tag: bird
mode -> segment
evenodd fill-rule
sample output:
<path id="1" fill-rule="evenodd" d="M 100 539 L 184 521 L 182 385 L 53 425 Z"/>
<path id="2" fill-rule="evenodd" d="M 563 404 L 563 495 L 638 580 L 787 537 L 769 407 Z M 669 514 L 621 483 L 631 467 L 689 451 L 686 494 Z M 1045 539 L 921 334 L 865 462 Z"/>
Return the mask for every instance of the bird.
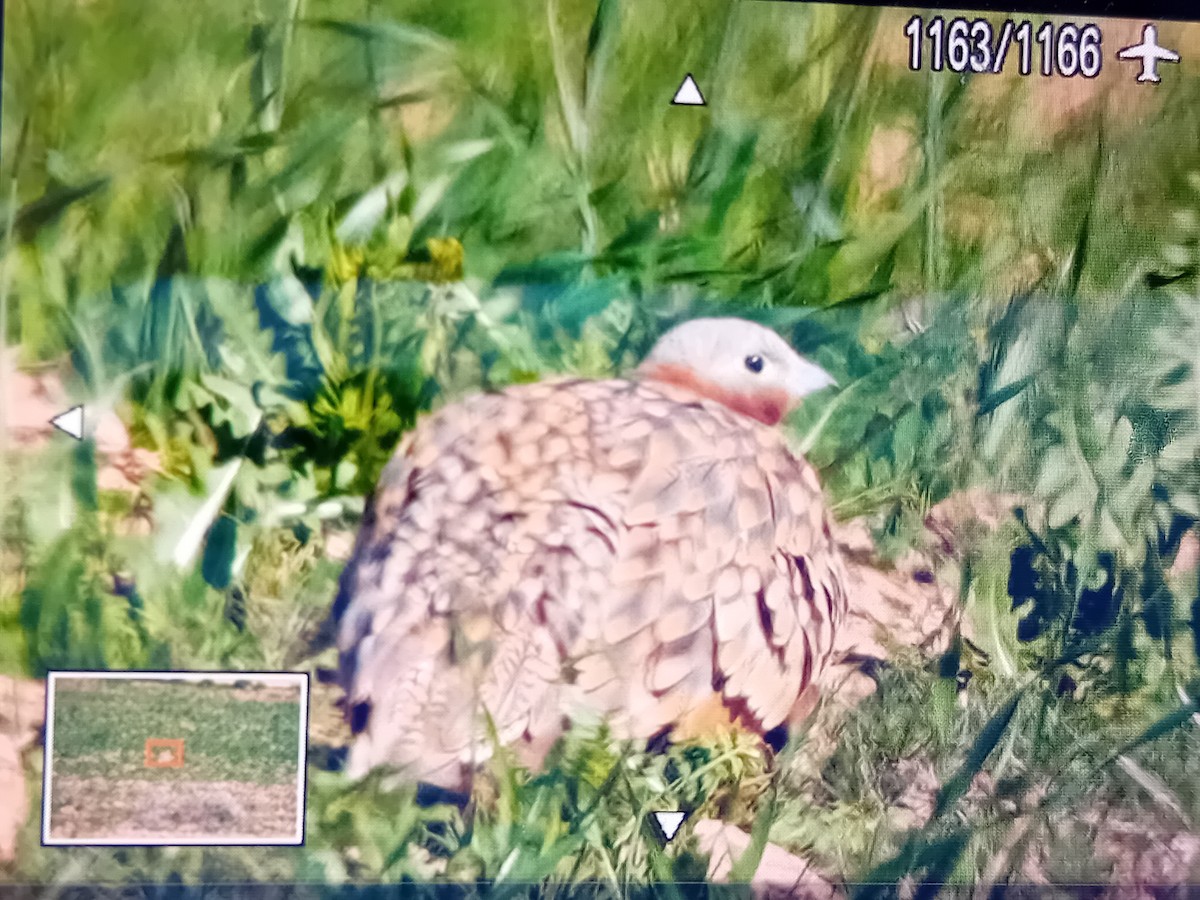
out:
<path id="1" fill-rule="evenodd" d="M 578 724 L 602 726 L 621 741 L 673 742 L 700 738 L 716 727 L 750 731 L 777 749 L 831 657 L 837 630 L 847 614 L 846 580 L 816 470 L 788 448 L 779 424 L 808 396 L 835 384 L 831 376 L 766 326 L 730 316 L 689 319 L 664 333 L 628 377 L 591 380 L 563 376 L 468 396 L 424 416 L 399 444 L 367 502 L 350 559 L 342 573 L 330 620 L 337 640 L 342 704 L 352 737 L 345 772 L 356 779 L 380 767 L 449 791 L 469 791 L 474 772 L 502 745 L 533 769 L 540 765 L 557 740 Z"/>

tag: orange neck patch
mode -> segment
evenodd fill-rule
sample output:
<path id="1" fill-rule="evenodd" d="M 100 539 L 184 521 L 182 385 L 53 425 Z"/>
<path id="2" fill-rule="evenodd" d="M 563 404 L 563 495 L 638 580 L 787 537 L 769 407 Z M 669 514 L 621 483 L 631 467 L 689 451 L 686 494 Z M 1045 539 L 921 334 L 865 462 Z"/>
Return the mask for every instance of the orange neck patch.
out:
<path id="1" fill-rule="evenodd" d="M 740 414 L 748 416 L 767 425 L 777 425 L 788 411 L 789 401 L 787 393 L 781 389 L 768 389 L 751 393 L 731 391 L 713 382 L 700 377 L 695 371 L 684 366 L 668 364 L 659 364 L 644 371 L 645 379 L 660 381 L 683 388 L 701 397 L 715 401 Z"/>

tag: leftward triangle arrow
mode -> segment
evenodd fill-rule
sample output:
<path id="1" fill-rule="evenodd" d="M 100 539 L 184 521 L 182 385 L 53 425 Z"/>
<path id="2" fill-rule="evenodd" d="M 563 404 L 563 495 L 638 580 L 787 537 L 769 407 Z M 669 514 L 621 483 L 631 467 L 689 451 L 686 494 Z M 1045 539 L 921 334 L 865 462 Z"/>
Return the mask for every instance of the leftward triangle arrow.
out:
<path id="1" fill-rule="evenodd" d="M 652 813 L 665 842 L 671 841 L 678 832 L 688 813 L 681 811 L 656 811 Z"/>
<path id="2" fill-rule="evenodd" d="M 699 89 L 691 73 L 688 73 L 679 87 L 671 101 L 672 105 L 705 106 L 706 101 Z"/>
<path id="3" fill-rule="evenodd" d="M 82 405 L 77 405 L 51 419 L 49 424 L 79 441 L 83 438 L 84 428 L 84 409 Z"/>

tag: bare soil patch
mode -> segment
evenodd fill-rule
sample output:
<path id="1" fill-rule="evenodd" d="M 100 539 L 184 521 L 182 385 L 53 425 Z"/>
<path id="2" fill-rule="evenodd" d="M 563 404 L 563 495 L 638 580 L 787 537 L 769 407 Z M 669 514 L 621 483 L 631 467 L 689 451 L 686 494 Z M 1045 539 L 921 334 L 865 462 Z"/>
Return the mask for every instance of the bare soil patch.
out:
<path id="1" fill-rule="evenodd" d="M 68 678 L 57 678 L 54 688 L 55 692 L 65 692 L 88 693 L 109 689 L 107 680 L 92 678 Z"/>
<path id="2" fill-rule="evenodd" d="M 233 699 L 244 702 L 300 703 L 300 689 L 295 687 L 252 686 L 248 688 L 234 688 L 230 690 L 229 695 Z"/>
<path id="3" fill-rule="evenodd" d="M 231 781 L 209 782 L 183 781 L 157 782 L 64 776 L 53 778 L 50 836 L 57 839 L 144 840 L 160 843 L 175 838 L 213 838 L 214 842 L 231 837 L 289 838 L 295 835 L 297 816 L 297 792 L 294 785 L 266 785 Z"/>
<path id="4" fill-rule="evenodd" d="M 218 683 L 213 686 L 232 700 L 247 702 L 281 702 L 296 703 L 300 701 L 300 688 L 291 686 L 276 686 L 251 683 L 245 686 L 236 686 Z M 178 683 L 201 684 L 201 682 L 192 682 L 181 679 L 180 682 L 162 682 L 154 680 L 139 680 L 135 678 L 115 680 L 114 679 L 83 678 L 60 678 L 56 681 L 55 690 L 61 692 L 87 693 L 105 691 L 123 691 L 136 690 L 140 684 L 171 684 Z"/>

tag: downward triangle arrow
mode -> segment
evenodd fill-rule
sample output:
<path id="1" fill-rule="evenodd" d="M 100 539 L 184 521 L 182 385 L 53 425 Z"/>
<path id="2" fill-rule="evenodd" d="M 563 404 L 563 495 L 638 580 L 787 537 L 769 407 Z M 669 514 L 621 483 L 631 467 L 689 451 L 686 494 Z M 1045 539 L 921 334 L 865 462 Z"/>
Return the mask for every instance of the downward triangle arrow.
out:
<path id="1" fill-rule="evenodd" d="M 652 813 L 665 842 L 671 841 L 677 833 L 686 818 L 687 814 L 681 811 L 656 811 Z"/>

